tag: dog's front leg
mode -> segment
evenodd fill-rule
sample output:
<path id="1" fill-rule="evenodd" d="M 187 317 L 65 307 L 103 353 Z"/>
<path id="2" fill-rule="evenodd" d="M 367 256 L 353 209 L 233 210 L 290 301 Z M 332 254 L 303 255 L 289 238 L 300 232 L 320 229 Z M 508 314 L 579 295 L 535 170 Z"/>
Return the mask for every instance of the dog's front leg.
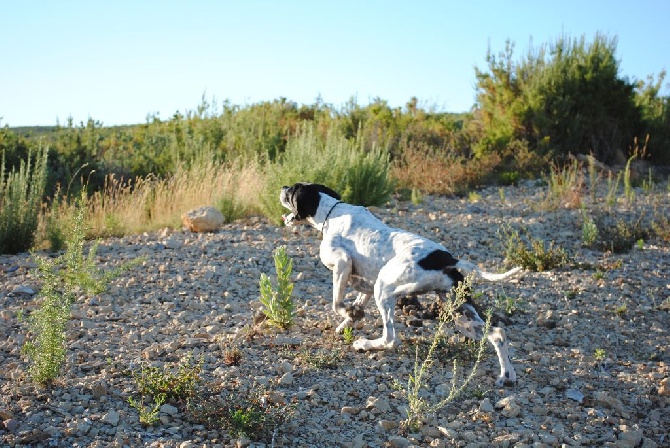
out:
<path id="1" fill-rule="evenodd" d="M 500 364 L 501 372 L 495 383 L 497 387 L 516 383 L 516 375 L 515 370 L 510 360 L 507 340 L 504 329 L 491 326 L 486 336 L 488 340 L 494 347 Z M 457 312 L 458 314 L 455 318 L 455 324 L 459 331 L 467 337 L 477 340 L 481 340 L 484 336 L 483 331 L 484 331 L 485 323 L 472 305 L 466 303 L 461 306 Z"/>
<path id="2" fill-rule="evenodd" d="M 333 276 L 333 311 L 345 319 L 336 329 L 336 332 L 341 333 L 347 327 L 351 326 L 353 320 L 344 305 L 344 298 L 346 287 L 352 272 L 352 260 L 349 254 L 344 250 L 340 248 L 335 248 L 322 242 L 321 253 L 321 258 L 323 263 L 332 270 Z"/>

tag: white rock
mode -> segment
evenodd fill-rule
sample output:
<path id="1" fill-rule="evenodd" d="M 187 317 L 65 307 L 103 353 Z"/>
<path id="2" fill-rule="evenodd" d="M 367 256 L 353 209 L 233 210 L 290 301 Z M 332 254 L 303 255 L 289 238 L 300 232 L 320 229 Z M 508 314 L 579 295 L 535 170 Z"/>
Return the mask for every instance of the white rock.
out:
<path id="1" fill-rule="evenodd" d="M 278 383 L 279 385 L 286 386 L 292 385 L 294 381 L 293 375 L 291 372 L 287 372 L 279 379 Z"/>
<path id="2" fill-rule="evenodd" d="M 120 416 L 118 412 L 114 410 L 110 410 L 102 417 L 101 421 L 108 424 L 112 426 L 117 426 L 119 422 Z"/>
<path id="3" fill-rule="evenodd" d="M 187 212 L 181 215 L 181 219 L 184 226 L 193 232 L 209 232 L 217 230 L 224 224 L 224 217 L 219 210 L 211 206 L 205 206 Z"/>
<path id="4" fill-rule="evenodd" d="M 494 408 L 489 399 L 490 398 L 485 398 L 480 402 L 479 409 L 480 411 L 490 413 L 494 412 Z"/>

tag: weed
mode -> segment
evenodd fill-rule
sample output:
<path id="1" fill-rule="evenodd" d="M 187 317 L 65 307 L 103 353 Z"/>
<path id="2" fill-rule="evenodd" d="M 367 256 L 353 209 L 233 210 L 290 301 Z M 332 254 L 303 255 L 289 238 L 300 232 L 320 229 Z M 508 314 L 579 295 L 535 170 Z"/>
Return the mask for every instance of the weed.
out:
<path id="1" fill-rule="evenodd" d="M 498 191 L 499 191 L 499 196 L 501 204 L 505 204 L 506 202 L 505 190 L 501 187 Z"/>
<path id="2" fill-rule="evenodd" d="M 549 187 L 545 201 L 544 206 L 550 210 L 554 210 L 560 207 L 569 208 L 575 208 L 580 206 L 584 180 L 582 172 L 582 166 L 576 159 L 571 163 L 561 168 L 556 164 L 552 164 L 547 181 Z"/>
<path id="3" fill-rule="evenodd" d="M 520 233 L 508 225 L 502 227 L 498 232 L 498 237 L 501 241 L 501 250 L 507 262 L 516 266 L 521 266 L 526 269 L 539 272 L 556 268 L 561 267 L 568 263 L 569 257 L 565 250 L 561 247 L 554 247 L 553 241 L 546 245 L 544 241 L 530 237 L 527 230 L 523 230 L 524 234 L 523 238 Z"/>
<path id="4" fill-rule="evenodd" d="M 601 348 L 597 348 L 596 350 L 595 348 L 594 355 L 595 359 L 600 362 L 606 358 L 606 352 L 605 350 Z"/>
<path id="5" fill-rule="evenodd" d="M 131 375 L 134 379 L 136 383 L 138 391 L 143 397 L 147 396 L 155 401 L 157 397 L 164 396 L 166 400 L 181 401 L 187 400 L 195 395 L 196 388 L 202 380 L 201 377 L 203 358 L 194 363 L 193 356 L 190 354 L 181 360 L 176 370 L 166 367 L 158 368 L 160 367 L 141 365 L 139 371 L 132 371 Z"/>
<path id="6" fill-rule="evenodd" d="M 587 246 L 604 251 L 610 251 L 614 253 L 624 253 L 630 251 L 641 240 L 643 241 L 649 237 L 649 232 L 644 228 L 642 215 L 631 221 L 628 221 L 622 218 L 617 219 L 606 215 L 600 215 L 595 217 L 594 224 L 597 229 L 597 239 Z"/>
<path id="7" fill-rule="evenodd" d="M 339 350 L 331 349 L 319 349 L 313 352 L 308 349 L 304 349 L 299 352 L 299 358 L 308 365 L 316 369 L 337 369 L 341 357 L 341 353 Z"/>
<path id="8" fill-rule="evenodd" d="M 345 327 L 342 334 L 343 339 L 345 344 L 350 345 L 354 342 L 354 335 L 353 328 L 349 327 Z"/>
<path id="9" fill-rule="evenodd" d="M 84 254 L 84 244 L 86 200 L 84 192 L 76 204 L 76 213 L 68 224 L 65 233 L 65 253 L 54 259 L 34 256 L 38 271 L 38 275 L 42 280 L 42 288 L 38 296 L 41 300 L 40 307 L 30 315 L 29 322 L 30 336 L 24 348 L 31 360 L 30 374 L 37 383 L 47 384 L 57 377 L 66 357 L 66 330 L 70 315 L 70 308 L 82 290 L 89 294 L 99 294 L 105 290 L 110 280 L 143 260 L 139 258 L 133 261 L 125 263 L 115 270 L 104 272 L 98 270 L 95 262 L 97 243 L 90 248 L 87 255 Z"/>
<path id="10" fill-rule="evenodd" d="M 625 303 L 623 303 L 615 309 L 615 313 L 618 317 L 623 318 L 624 318 L 628 311 L 627 306 Z"/>
<path id="11" fill-rule="evenodd" d="M 152 426 L 160 421 L 159 414 L 160 407 L 165 403 L 166 398 L 165 394 L 160 394 L 157 396 L 153 397 L 153 403 L 148 405 L 144 404 L 145 399 L 143 395 L 139 400 L 132 399 L 134 397 L 128 397 L 128 402 L 132 408 L 136 409 L 139 415 L 139 421 L 144 426 Z"/>
<path id="12" fill-rule="evenodd" d="M 280 246 L 275 251 L 273 255 L 277 277 L 276 287 L 273 287 L 272 283 L 267 275 L 262 272 L 260 280 L 260 300 L 263 306 L 261 310 L 271 324 L 284 329 L 289 328 L 293 323 L 295 315 L 295 307 L 291 297 L 294 285 L 290 280 L 290 276 L 292 271 L 292 260 L 288 257 L 285 246 Z"/>
<path id="13" fill-rule="evenodd" d="M 407 418 L 403 424 L 411 431 L 419 430 L 423 416 L 427 413 L 433 413 L 452 401 L 462 393 L 473 379 L 484 351 L 486 338 L 482 338 L 478 343 L 478 347 L 476 359 L 471 371 L 458 384 L 458 366 L 456 361 L 453 362 L 451 387 L 446 397 L 439 401 L 430 403 L 424 391 L 428 386 L 428 378 L 430 378 L 430 371 L 435 362 L 436 350 L 444 334 L 444 327 L 452 317 L 460 305 L 464 303 L 471 284 L 471 277 L 469 276 L 456 287 L 445 303 L 442 314 L 431 344 L 425 356 L 420 359 L 418 345 L 416 348 L 414 368 L 408 379 L 407 384 L 403 390 L 408 401 L 407 412 Z M 490 313 L 483 331 L 487 334 L 490 323 Z"/>
<path id="14" fill-rule="evenodd" d="M 231 347 L 224 349 L 223 356 L 223 360 L 225 364 L 231 366 L 235 366 L 239 365 L 242 359 L 242 354 L 241 350 L 237 347 Z"/>
<path id="15" fill-rule="evenodd" d="M 583 209 L 582 235 L 583 245 L 589 247 L 595 244 L 598 238 L 598 228 L 595 222 L 587 215 L 585 210 Z"/>
<path id="16" fill-rule="evenodd" d="M 511 315 L 518 311 L 522 309 L 521 305 L 520 300 L 514 298 L 509 296 L 502 290 L 497 293 L 494 302 L 494 307 L 502 311 L 507 315 Z"/>
<path id="17" fill-rule="evenodd" d="M 194 421 L 211 429 L 217 429 L 226 428 L 234 437 L 243 435 L 258 441 L 264 441 L 274 446 L 273 440 L 279 427 L 292 416 L 293 410 L 291 406 L 269 400 L 260 390 L 249 393 L 240 393 L 236 391 L 220 391 L 215 390 L 206 393 L 197 400 L 190 401 L 188 408 L 190 416 Z"/>
<path id="18" fill-rule="evenodd" d="M 480 201 L 481 200 L 481 196 L 478 192 L 472 191 L 471 190 L 468 194 L 468 201 L 472 203 L 475 203 Z"/>
<path id="19" fill-rule="evenodd" d="M 661 240 L 665 242 L 670 242 L 670 219 L 665 216 L 658 216 L 652 221 L 651 225 L 655 236 Z"/>
<path id="20" fill-rule="evenodd" d="M 607 192 L 605 201 L 608 207 L 613 207 L 617 202 L 619 186 L 622 176 L 620 171 L 616 176 L 614 181 L 611 172 L 608 176 L 607 187 Z"/>
<path id="21" fill-rule="evenodd" d="M 410 199 L 412 203 L 412 204 L 417 205 L 421 204 L 423 201 L 423 196 L 421 192 L 418 188 L 412 188 L 411 191 L 411 195 Z"/>

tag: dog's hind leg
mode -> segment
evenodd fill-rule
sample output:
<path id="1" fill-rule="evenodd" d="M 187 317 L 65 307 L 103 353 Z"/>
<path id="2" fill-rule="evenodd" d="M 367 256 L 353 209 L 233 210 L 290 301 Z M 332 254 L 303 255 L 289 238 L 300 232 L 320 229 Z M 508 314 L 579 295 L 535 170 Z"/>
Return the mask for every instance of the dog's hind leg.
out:
<path id="1" fill-rule="evenodd" d="M 490 327 L 486 336 L 489 342 L 494 346 L 501 368 L 501 372 L 495 384 L 499 387 L 505 385 L 516 383 L 516 374 L 513 366 L 509 358 L 508 344 L 504 329 L 497 327 Z M 457 311 L 454 321 L 458 330 L 467 337 L 476 340 L 481 340 L 484 336 L 485 323 L 472 305 L 465 303 Z"/>

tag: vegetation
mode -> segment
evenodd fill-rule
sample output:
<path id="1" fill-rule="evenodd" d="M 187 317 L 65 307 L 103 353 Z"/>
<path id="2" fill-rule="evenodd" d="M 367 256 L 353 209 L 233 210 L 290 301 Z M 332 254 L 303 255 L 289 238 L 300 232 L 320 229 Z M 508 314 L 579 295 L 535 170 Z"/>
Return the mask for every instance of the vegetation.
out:
<path id="1" fill-rule="evenodd" d="M 56 258 L 34 257 L 42 283 L 42 288 L 39 294 L 40 307 L 29 315 L 29 338 L 24 348 L 31 360 L 30 373 L 34 381 L 40 384 L 48 384 L 58 376 L 66 358 L 66 333 L 69 320 L 71 307 L 82 291 L 89 294 L 98 294 L 104 291 L 111 280 L 141 260 L 125 263 L 115 270 L 104 272 L 98 269 L 95 262 L 97 244 L 93 245 L 85 255 L 84 251 L 85 219 L 86 203 L 82 196 L 75 205 L 75 214 L 72 221 L 67 223 L 65 231 L 65 252 Z"/>
<path id="2" fill-rule="evenodd" d="M 0 254 L 5 253 L 12 254 L 25 251 L 32 247 L 37 229 L 41 203 L 46 183 L 48 148 L 39 146 L 34 156 L 29 149 L 25 160 L 21 159 L 17 166 L 12 166 L 8 173 L 5 172 L 5 155 L 3 151 L 0 166 Z"/>
<path id="3" fill-rule="evenodd" d="M 513 229 L 508 225 L 502 227 L 498 232 L 502 251 L 507 263 L 516 266 L 520 266 L 528 270 L 540 272 L 561 267 L 567 264 L 569 260 L 568 253 L 561 247 L 555 247 L 553 241 L 546 244 L 543 240 L 531 237 L 526 228 L 520 231 Z"/>
<path id="4" fill-rule="evenodd" d="M 442 408 L 455 399 L 465 390 L 474 377 L 482 357 L 487 339 L 486 337 L 478 341 L 474 365 L 468 374 L 464 376 L 459 384 L 458 366 L 457 360 L 453 360 L 451 385 L 447 396 L 436 402 L 431 402 L 429 396 L 425 392 L 431 375 L 430 373 L 436 361 L 436 351 L 443 336 L 446 324 L 453 319 L 457 309 L 464 303 L 471 287 L 471 277 L 466 277 L 466 279 L 453 289 L 452 293 L 444 303 L 438 326 L 433 336 L 431 345 L 426 354 L 420 358 L 418 345 L 416 349 L 416 357 L 413 371 L 409 376 L 406 386 L 397 385 L 404 393 L 408 401 L 407 412 L 407 418 L 404 423 L 405 427 L 411 431 L 419 430 L 422 421 L 427 413 L 433 413 Z M 483 334 L 487 334 L 490 323 L 490 315 L 483 329 Z"/>
<path id="5" fill-rule="evenodd" d="M 325 183 L 342 194 L 346 201 L 364 205 L 382 205 L 394 191 L 412 192 L 412 200 L 419 201 L 422 194 L 466 194 L 479 185 L 491 183 L 510 184 L 545 174 L 555 194 L 575 194 L 561 187 L 574 184 L 564 176 L 581 176 L 580 165 L 569 161 L 569 154 L 591 155 L 601 163 L 624 165 L 643 160 L 656 164 L 670 164 L 670 96 L 665 88 L 665 71 L 642 82 L 621 77 L 616 52 L 616 39 L 598 33 L 592 40 L 562 36 L 554 42 L 530 49 L 527 54 L 515 58 L 512 41 L 498 55 L 489 50 L 486 67 L 475 69 L 476 103 L 469 113 L 453 114 L 419 106 L 417 98 L 410 98 L 405 107 L 392 108 L 380 97 L 363 106 L 352 100 L 337 108 L 318 99 L 311 105 L 299 105 L 284 98 L 242 107 L 204 99 L 193 111 L 178 112 L 166 120 L 151 115 L 143 125 L 108 127 L 93 119 L 77 124 L 71 119 L 52 128 L 0 128 L 0 151 L 3 155 L 0 203 L 0 252 L 20 252 L 49 239 L 54 249 L 62 245 L 54 219 L 65 219 L 74 212 L 72 205 L 82 190 L 87 192 L 89 238 L 136 233 L 177 225 L 185 209 L 213 203 L 231 220 L 259 213 L 278 223 L 282 212 L 276 198 L 279 186 L 299 180 Z M 625 176 L 609 176 L 608 204 L 612 204 L 622 182 L 630 202 L 635 179 Z M 548 198 L 553 207 L 579 205 L 561 196 Z M 38 197 L 44 202 L 38 222 L 34 217 L 41 205 Z M 637 142 L 644 142 L 643 152 L 638 150 Z M 589 182 L 597 179 L 592 169 Z"/>
<path id="6" fill-rule="evenodd" d="M 263 306 L 261 310 L 266 317 L 269 323 L 283 329 L 289 328 L 293 323 L 295 315 L 295 307 L 292 298 L 293 284 L 290 279 L 292 268 L 292 261 L 287 255 L 285 246 L 279 246 L 273 254 L 277 276 L 276 286 L 273 286 L 269 277 L 264 273 L 261 274 L 260 283 L 260 300 Z"/>

